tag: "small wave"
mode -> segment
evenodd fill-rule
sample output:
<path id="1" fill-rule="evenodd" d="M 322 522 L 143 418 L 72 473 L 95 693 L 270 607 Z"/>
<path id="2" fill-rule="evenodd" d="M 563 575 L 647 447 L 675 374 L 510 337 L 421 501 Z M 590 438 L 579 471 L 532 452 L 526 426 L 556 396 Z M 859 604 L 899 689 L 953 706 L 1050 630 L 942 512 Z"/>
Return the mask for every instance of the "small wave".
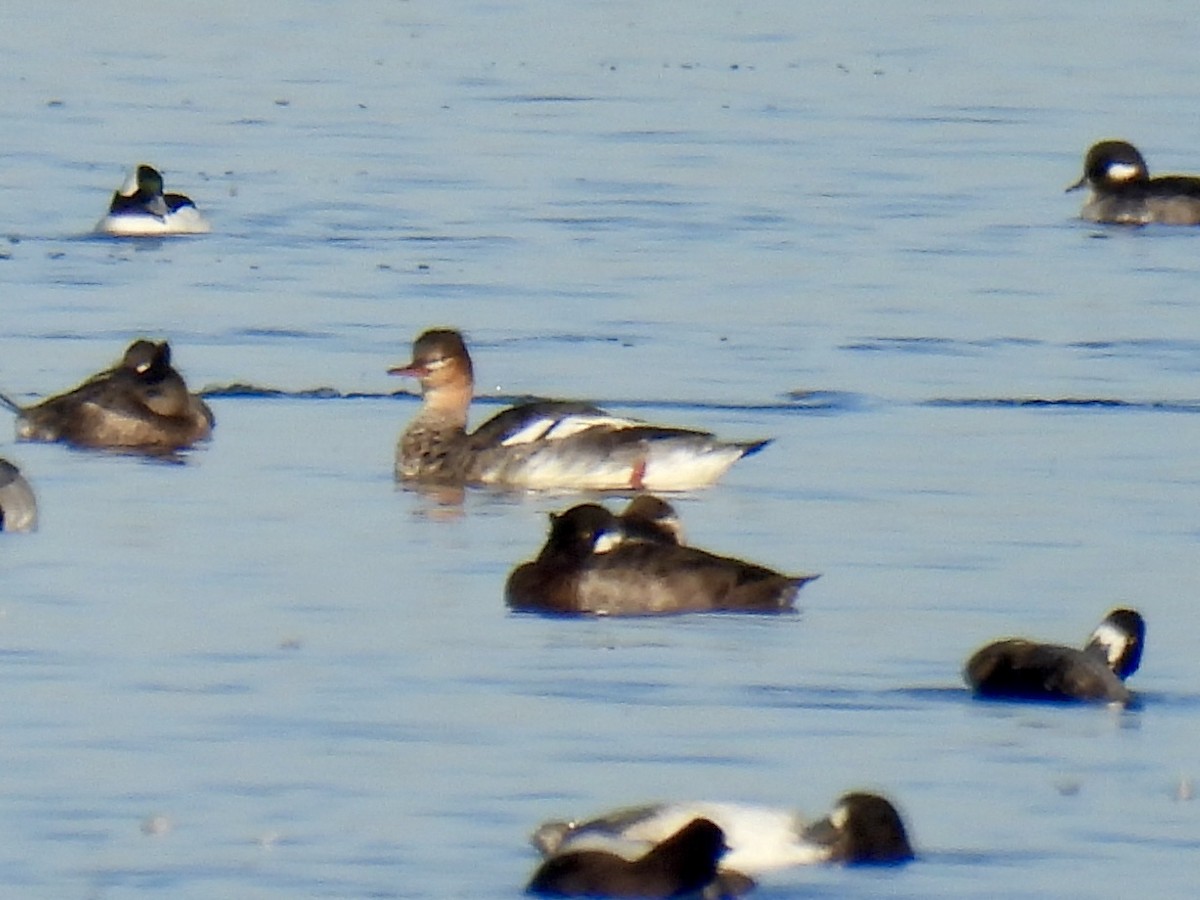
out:
<path id="1" fill-rule="evenodd" d="M 759 403 L 638 399 L 634 400 L 614 398 L 589 401 L 606 408 L 753 412 L 758 411 L 831 411 L 855 409 L 861 405 L 861 398 L 850 393 L 815 391 L 791 391 L 778 400 Z M 303 399 L 312 400 L 419 399 L 420 394 L 402 389 L 391 391 L 345 391 L 329 386 L 321 386 L 299 389 L 285 389 L 239 382 L 207 386 L 198 392 L 205 399 Z M 472 403 L 481 406 L 506 406 L 548 399 L 531 395 L 501 395 L 475 396 Z"/>
<path id="2" fill-rule="evenodd" d="M 227 385 L 207 386 L 198 392 L 202 398 L 273 399 L 355 400 L 364 399 L 384 399 L 399 398 L 418 399 L 419 395 L 401 389 L 390 392 L 344 391 L 328 386 L 289 390 L 243 383 L 232 383 Z"/>
<path id="3" fill-rule="evenodd" d="M 998 408 L 1091 408 L 1189 413 L 1200 412 L 1200 400 L 1126 400 L 1115 398 L 1064 397 L 1060 398 L 1020 397 L 966 397 L 962 398 L 934 398 L 917 404 L 930 407 L 966 408 L 971 407 Z"/>

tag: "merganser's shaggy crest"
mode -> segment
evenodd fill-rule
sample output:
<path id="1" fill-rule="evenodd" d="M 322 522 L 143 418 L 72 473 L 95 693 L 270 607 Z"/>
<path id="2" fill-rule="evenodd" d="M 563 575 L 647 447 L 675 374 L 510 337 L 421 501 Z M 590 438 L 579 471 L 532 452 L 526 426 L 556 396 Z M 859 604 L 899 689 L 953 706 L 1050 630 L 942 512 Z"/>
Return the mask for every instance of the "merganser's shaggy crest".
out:
<path id="1" fill-rule="evenodd" d="M 14 464 L 0 457 L 0 532 L 28 532 L 37 529 L 37 508 L 36 499 L 31 487 Z"/>
<path id="2" fill-rule="evenodd" d="M 1081 210 L 1081 218 L 1092 222 L 1141 225 L 1155 223 L 1171 225 L 1200 225 L 1200 176 L 1170 175 L 1151 178 L 1144 158 L 1134 146 L 1124 141 L 1106 140 L 1092 146 L 1087 153 L 1082 178 L 1066 190 L 1071 191 L 1087 185 L 1092 192 Z"/>
<path id="3" fill-rule="evenodd" d="M 506 602 L 514 611 L 603 616 L 631 616 L 705 612 L 781 613 L 792 609 L 798 589 L 817 575 L 786 575 L 748 562 L 665 541 L 661 535 L 644 536 L 627 531 L 629 524 L 601 505 L 590 503 L 576 506 L 559 515 L 551 515 L 550 534 L 538 557 L 515 568 L 506 582 Z"/>
<path id="4" fill-rule="evenodd" d="M 160 173 L 151 166 L 143 164 L 136 167 L 124 184 L 113 195 L 108 213 L 96 226 L 97 232 L 124 237 L 158 236 L 208 233 L 211 229 L 209 223 L 203 218 L 190 198 L 181 194 L 163 193 L 163 179 Z"/>
<path id="5" fill-rule="evenodd" d="M 1128 609 L 1114 609 L 1094 631 L 1082 649 L 1015 638 L 993 642 L 974 653 L 964 667 L 964 679 L 978 696 L 997 699 L 1056 701 L 1097 701 L 1126 704 L 1133 698 L 1123 681 L 1139 668 L 1145 637 L 1145 622 L 1138 612 Z"/>
<path id="6" fill-rule="evenodd" d="M 419 378 L 423 395 L 423 407 L 401 436 L 396 453 L 396 479 L 441 484 L 491 485 L 530 489 L 678 491 L 712 484 L 737 460 L 762 448 L 770 441 L 724 442 L 705 432 L 653 425 L 612 415 L 590 404 L 565 401 L 542 401 L 519 405 L 500 412 L 469 434 L 466 427 L 474 383 L 472 362 L 460 333 L 446 328 L 423 332 L 414 343 L 411 363 L 390 369 L 388 373 Z"/>
<path id="7" fill-rule="evenodd" d="M 551 821 L 543 824 L 531 835 L 531 843 L 545 856 L 591 845 L 595 840 L 621 840 L 634 845 L 655 845 L 697 817 L 712 821 L 723 831 L 728 850 L 720 862 L 720 870 L 756 878 L 773 871 L 794 866 L 824 863 L 851 865 L 897 865 L 915 858 L 904 823 L 894 804 L 882 796 L 864 792 L 844 794 L 827 817 L 810 823 L 795 811 L 771 807 L 719 802 L 677 802 L 619 809 L 586 821 Z"/>
<path id="8" fill-rule="evenodd" d="M 96 375 L 70 391 L 23 409 L 4 397 L 4 402 L 18 412 L 17 438 L 32 441 L 60 441 L 80 447 L 128 449 L 156 453 L 174 452 L 211 436 L 213 413 L 202 399 L 190 393 L 182 377 L 171 365 L 169 344 L 137 340 L 130 344 L 119 364 Z"/>

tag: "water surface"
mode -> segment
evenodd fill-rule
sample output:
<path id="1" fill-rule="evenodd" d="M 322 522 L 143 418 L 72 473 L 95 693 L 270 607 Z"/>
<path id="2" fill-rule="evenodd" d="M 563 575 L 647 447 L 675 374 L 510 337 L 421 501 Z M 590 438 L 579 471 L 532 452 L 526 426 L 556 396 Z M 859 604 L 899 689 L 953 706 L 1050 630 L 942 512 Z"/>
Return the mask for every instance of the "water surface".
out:
<path id="1" fill-rule="evenodd" d="M 1200 335 L 1193 290 L 1200 261 L 1192 229 L 1102 229 L 1075 220 L 1081 197 L 1062 194 L 1095 139 L 1132 139 L 1156 170 L 1200 170 L 1193 129 L 1196 23 L 1174 6 L 996 4 L 968 13 L 930 2 L 895 9 L 839 4 L 530 3 L 321 3 L 142 8 L 102 1 L 53 17 L 34 5 L 8 11 L 0 108 L 6 139 L 0 388 L 24 401 L 67 387 L 115 359 L 133 335 L 167 336 L 188 380 L 213 392 L 216 438 L 177 465 L 3 441 L 40 493 L 42 531 L 3 541 L 0 695 L 6 737 L 0 759 L 0 887 L 16 897 L 516 897 L 535 860 L 524 836 L 541 820 L 658 798 L 711 798 L 789 805 L 820 814 L 847 788 L 881 789 L 901 803 L 922 860 L 900 871 L 799 870 L 765 882 L 761 897 L 1086 897 L 1136 877 L 1147 896 L 1194 895 L 1198 805 L 1188 800 L 1200 699 L 1195 684 Z M 467 331 L 486 403 L 533 394 L 597 399 L 624 413 L 777 441 L 710 490 L 676 497 L 692 542 L 785 569 L 822 572 L 792 618 L 692 617 L 658 621 L 562 621 L 506 613 L 500 597 L 506 572 L 538 549 L 548 513 L 572 498 L 470 492 L 457 507 L 392 484 L 392 444 L 417 402 L 384 374 L 421 329 L 446 323 Z M 958 668 L 980 642 L 1019 632 L 1075 644 L 1114 604 L 1138 605 L 1150 624 L 1136 710 L 971 703 Z M 113 241 L 87 235 L 130 164 L 153 162 L 214 221 L 201 239 Z"/>

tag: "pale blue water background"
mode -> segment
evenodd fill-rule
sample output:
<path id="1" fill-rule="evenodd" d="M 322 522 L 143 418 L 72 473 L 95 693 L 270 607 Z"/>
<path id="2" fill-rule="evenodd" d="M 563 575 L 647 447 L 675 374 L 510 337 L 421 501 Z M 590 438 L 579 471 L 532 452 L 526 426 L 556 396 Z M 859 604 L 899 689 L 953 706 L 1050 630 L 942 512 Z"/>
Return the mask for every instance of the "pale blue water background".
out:
<path id="1" fill-rule="evenodd" d="M 0 896 L 28 898 L 516 897 L 535 861 L 524 837 L 540 820 L 662 797 L 778 803 L 821 814 L 847 788 L 882 789 L 901 804 L 923 859 L 901 871 L 795 870 L 763 884 L 757 897 L 1091 897 L 1127 888 L 1147 897 L 1194 897 L 1200 854 L 1200 803 L 1177 798 L 1199 774 L 1197 673 L 1200 398 L 1199 234 L 1191 229 L 1103 230 L 1075 220 L 1081 196 L 1062 194 L 1094 139 L 1120 136 L 1138 143 L 1155 171 L 1200 170 L 1195 111 L 1200 26 L 1186 4 L 1069 4 L 664 3 L 9 4 L 0 38 L 1 234 L 0 388 L 26 400 L 68 387 L 116 358 L 133 335 L 166 336 L 194 386 L 327 387 L 363 399 L 216 397 L 216 439 L 177 466 L 0 441 L 40 493 L 42 531 L 0 541 Z M 471 494 L 459 511 L 392 485 L 391 446 L 416 402 L 385 397 L 415 333 L 438 323 L 468 332 L 483 392 L 592 398 L 649 418 L 778 441 L 711 489 L 677 499 L 693 542 L 788 569 L 820 571 L 796 618 L 704 617 L 622 622 L 558 621 L 506 614 L 500 595 L 507 570 L 539 547 L 547 513 L 571 499 Z M 985 639 L 1018 632 L 1075 643 L 1115 604 L 1137 604 L 1150 623 L 1137 710 L 976 705 L 961 690 L 960 664 Z M 153 162 L 212 218 L 214 234 L 195 240 L 120 242 L 86 237 L 128 166 Z M 1128 405 L 1011 406 L 1018 398 L 1086 398 Z"/>

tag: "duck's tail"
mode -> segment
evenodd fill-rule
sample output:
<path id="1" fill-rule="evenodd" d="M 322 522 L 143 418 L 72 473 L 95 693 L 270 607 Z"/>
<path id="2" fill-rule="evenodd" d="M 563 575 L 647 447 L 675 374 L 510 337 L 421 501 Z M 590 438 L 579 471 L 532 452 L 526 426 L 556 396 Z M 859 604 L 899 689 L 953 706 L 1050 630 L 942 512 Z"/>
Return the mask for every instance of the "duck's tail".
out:
<path id="1" fill-rule="evenodd" d="M 4 406 L 14 413 L 19 415 L 23 412 L 23 408 L 9 397 L 1 392 L 0 395 L 0 405 Z"/>

